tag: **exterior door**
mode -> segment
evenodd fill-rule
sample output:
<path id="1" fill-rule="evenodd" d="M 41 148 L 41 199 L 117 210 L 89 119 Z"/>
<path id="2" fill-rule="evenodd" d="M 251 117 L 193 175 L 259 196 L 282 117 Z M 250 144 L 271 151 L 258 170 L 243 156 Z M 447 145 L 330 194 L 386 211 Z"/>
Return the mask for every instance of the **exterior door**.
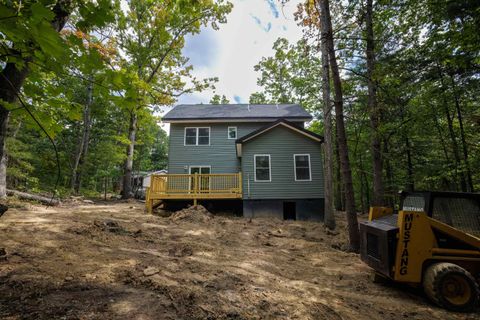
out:
<path id="1" fill-rule="evenodd" d="M 205 192 L 209 190 L 210 188 L 210 177 L 206 176 L 199 176 L 198 179 L 198 190 L 201 192 Z M 210 174 L 211 168 L 210 166 L 191 166 L 190 169 L 190 174 Z M 194 181 L 195 177 L 191 177 L 190 188 L 192 191 L 194 187 Z"/>

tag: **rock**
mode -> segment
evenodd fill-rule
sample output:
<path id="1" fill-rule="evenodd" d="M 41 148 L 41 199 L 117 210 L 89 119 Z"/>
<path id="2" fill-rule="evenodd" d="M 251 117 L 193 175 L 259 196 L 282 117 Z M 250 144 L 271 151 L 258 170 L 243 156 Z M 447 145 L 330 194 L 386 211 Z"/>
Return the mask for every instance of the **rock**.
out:
<path id="1" fill-rule="evenodd" d="M 65 281 L 72 281 L 74 278 L 71 276 L 67 276 L 66 278 L 65 276 Z"/>
<path id="2" fill-rule="evenodd" d="M 88 204 L 93 204 L 95 203 L 91 200 L 85 199 L 87 200 L 83 200 L 82 202 Z"/>
<path id="3" fill-rule="evenodd" d="M 0 248 L 0 257 L 3 256 L 5 256 L 7 254 L 5 248 Z"/>
<path id="4" fill-rule="evenodd" d="M 151 276 L 156 274 L 160 272 L 160 270 L 158 268 L 154 267 L 147 267 L 143 272 L 144 276 Z"/>

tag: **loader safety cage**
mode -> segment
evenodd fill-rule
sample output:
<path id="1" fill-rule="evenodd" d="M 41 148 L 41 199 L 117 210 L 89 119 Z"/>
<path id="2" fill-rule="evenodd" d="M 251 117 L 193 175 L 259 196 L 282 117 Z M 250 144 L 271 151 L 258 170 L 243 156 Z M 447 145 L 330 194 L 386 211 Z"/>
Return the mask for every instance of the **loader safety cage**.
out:
<path id="1" fill-rule="evenodd" d="M 410 192 L 400 191 L 400 197 L 401 201 L 400 206 L 400 210 L 413 211 L 423 211 L 430 217 L 460 230 L 478 237 L 480 237 L 480 194 L 472 193 L 453 192 L 427 191 Z"/>

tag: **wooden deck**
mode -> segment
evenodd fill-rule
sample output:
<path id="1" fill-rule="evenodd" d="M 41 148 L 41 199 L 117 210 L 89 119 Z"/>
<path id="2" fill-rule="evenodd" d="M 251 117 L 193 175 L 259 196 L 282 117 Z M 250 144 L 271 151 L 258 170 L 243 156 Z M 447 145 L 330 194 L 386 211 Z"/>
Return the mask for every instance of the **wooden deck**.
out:
<path id="1" fill-rule="evenodd" d="M 164 174 L 151 176 L 150 186 L 146 191 L 146 203 L 147 211 L 151 213 L 155 204 L 167 199 L 192 200 L 196 204 L 198 199 L 242 199 L 242 177 L 240 172 L 234 174 Z"/>

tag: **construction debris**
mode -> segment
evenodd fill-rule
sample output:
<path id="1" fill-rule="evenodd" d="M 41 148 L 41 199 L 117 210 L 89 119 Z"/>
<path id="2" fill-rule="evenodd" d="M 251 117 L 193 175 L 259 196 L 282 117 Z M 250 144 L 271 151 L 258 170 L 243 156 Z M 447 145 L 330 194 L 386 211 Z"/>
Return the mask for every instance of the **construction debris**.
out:
<path id="1" fill-rule="evenodd" d="M 200 222 L 204 223 L 209 221 L 213 218 L 213 214 L 209 212 L 206 208 L 201 205 L 195 205 L 181 210 L 174 213 L 170 216 L 171 221 L 176 222 L 182 220 L 190 222 Z"/>
<path id="2" fill-rule="evenodd" d="M 11 196 L 15 196 L 21 199 L 37 201 L 43 204 L 51 206 L 55 206 L 60 204 L 60 201 L 51 197 L 46 197 L 38 195 L 30 194 L 31 193 L 22 192 L 15 190 L 7 189 L 7 195 Z"/>

